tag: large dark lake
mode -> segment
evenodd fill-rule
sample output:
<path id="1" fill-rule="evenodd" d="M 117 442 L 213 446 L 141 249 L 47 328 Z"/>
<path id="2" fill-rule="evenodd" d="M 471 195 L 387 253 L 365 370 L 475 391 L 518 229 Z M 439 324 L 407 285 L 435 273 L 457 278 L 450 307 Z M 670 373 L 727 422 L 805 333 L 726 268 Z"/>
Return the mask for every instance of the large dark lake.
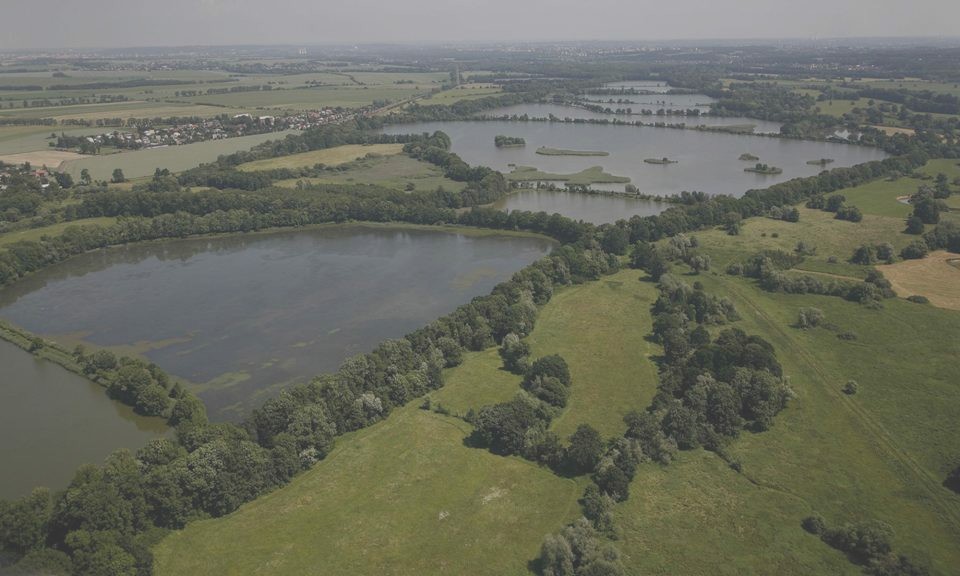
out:
<path id="1" fill-rule="evenodd" d="M 298 231 L 147 243 L 88 253 L 46 269 L 0 293 L 0 317 L 71 346 L 76 341 L 141 354 L 174 375 L 192 382 L 214 419 L 236 419 L 280 387 L 308 380 L 312 375 L 335 370 L 346 357 L 368 351 L 386 338 L 400 337 L 490 290 L 522 267 L 547 254 L 554 242 L 540 237 L 348 225 Z"/>

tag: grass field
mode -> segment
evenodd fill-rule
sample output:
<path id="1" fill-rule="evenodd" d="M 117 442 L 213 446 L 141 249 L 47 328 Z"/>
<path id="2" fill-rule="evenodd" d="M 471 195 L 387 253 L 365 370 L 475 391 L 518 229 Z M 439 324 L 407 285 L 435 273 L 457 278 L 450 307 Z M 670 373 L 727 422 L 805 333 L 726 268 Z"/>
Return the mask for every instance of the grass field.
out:
<path id="1" fill-rule="evenodd" d="M 471 428 L 460 420 L 422 411 L 411 405 L 397 411 L 386 421 L 342 439 L 329 457 L 290 485 L 265 496 L 223 519 L 197 522 L 165 539 L 156 550 L 156 575 L 215 573 L 220 574 L 465 574 L 526 575 L 526 562 L 536 556 L 544 535 L 558 529 L 579 514 L 577 501 L 583 486 L 517 458 L 504 458 L 462 445 Z"/>
<path id="2" fill-rule="evenodd" d="M 490 96 L 501 94 L 502 90 L 499 86 L 490 84 L 466 84 L 443 91 L 429 96 L 422 100 L 421 104 L 430 105 L 449 105 L 462 100 L 473 100 Z"/>
<path id="3" fill-rule="evenodd" d="M 49 145 L 51 133 L 59 134 L 63 132 L 69 135 L 75 135 L 90 134 L 93 129 L 89 128 L 66 128 L 46 126 L 1 126 L 0 131 L 0 155 L 6 155 L 37 151 L 46 151 L 51 149 Z"/>
<path id="4" fill-rule="evenodd" d="M 902 261 L 891 265 L 883 265 L 877 267 L 891 283 L 900 297 L 907 297 L 913 295 L 921 295 L 927 297 L 934 306 L 960 311 L 960 269 L 956 265 L 960 260 L 960 255 L 936 250 L 923 259 Z"/>
<path id="5" fill-rule="evenodd" d="M 80 220 L 69 222 L 64 222 L 44 227 L 13 231 L 0 234 L 0 248 L 11 243 L 25 240 L 28 241 L 38 241 L 44 236 L 56 236 L 62 233 L 68 226 L 99 225 L 104 226 L 112 224 L 116 222 L 115 218 L 93 218 Z"/>
<path id="6" fill-rule="evenodd" d="M 405 190 L 408 184 L 413 184 L 416 191 L 431 191 L 441 187 L 447 190 L 461 191 L 467 184 L 446 178 L 441 169 L 429 163 L 414 159 L 400 153 L 388 156 L 363 158 L 346 165 L 341 165 L 342 170 L 329 171 L 321 177 L 286 180 L 277 182 L 277 186 L 294 187 L 298 181 L 331 184 L 369 184 Z"/>
<path id="7" fill-rule="evenodd" d="M 198 105 L 204 104 L 237 108 L 248 108 L 259 107 L 275 109 L 315 109 L 325 107 L 359 108 L 380 100 L 398 101 L 407 99 L 423 92 L 419 87 L 407 85 L 372 86 L 346 85 L 342 86 L 323 86 L 312 88 L 296 88 L 196 96 L 185 99 Z"/>
<path id="8" fill-rule="evenodd" d="M 317 164 L 323 164 L 329 166 L 335 166 L 365 157 L 369 154 L 390 155 L 402 153 L 403 144 L 373 144 L 371 145 L 345 145 L 331 148 L 255 161 L 239 165 L 238 169 L 242 171 L 251 171 L 287 168 L 292 169 L 303 167 L 311 167 Z"/>
<path id="9" fill-rule="evenodd" d="M 622 416 L 631 410 L 641 410 L 648 406 L 656 389 L 656 369 L 651 358 L 659 349 L 644 338 L 652 329 L 649 308 L 657 297 L 653 284 L 640 282 L 636 271 L 625 270 L 596 282 L 565 288 L 557 293 L 543 310 L 532 334 L 528 337 L 533 357 L 559 353 L 569 364 L 573 383 L 568 406 L 552 425 L 552 429 L 563 437 L 569 436 L 579 424 L 588 423 L 607 436 L 623 434 Z M 521 377 L 502 370 L 502 361 L 494 348 L 478 354 L 471 354 L 468 361 L 450 372 L 448 380 L 459 385 L 435 392 L 430 397 L 455 413 L 464 414 L 470 409 L 508 400 L 519 392 Z M 578 334 L 577 339 L 570 339 L 569 334 Z"/>
<path id="10" fill-rule="evenodd" d="M 179 116 L 214 116 L 231 111 L 213 106 L 169 103 L 146 101 L 118 102 L 117 103 L 45 107 L 22 109 L 0 109 L 0 117 L 37 118 L 52 118 L 59 121 L 66 120 L 81 120 L 144 118 Z M 48 127 L 49 131 L 57 131 L 57 126 Z M 92 126 L 89 130 L 103 130 Z"/>
<path id="11" fill-rule="evenodd" d="M 763 293 L 746 279 L 707 274 L 697 277 L 714 293 L 732 298 L 745 318 L 736 325 L 773 342 L 797 397 L 766 434 L 744 434 L 730 449 L 744 468 L 740 475 L 710 452 L 684 452 L 668 467 L 644 463 L 632 485 L 631 499 L 616 508 L 621 547 L 629 574 L 860 574 L 859 568 L 800 528 L 800 519 L 816 510 L 833 523 L 878 517 L 895 527 L 895 548 L 947 575 L 960 561 L 960 551 L 953 545 L 960 532 L 956 511 L 960 500 L 938 484 L 956 458 L 957 430 L 948 424 L 960 417 L 960 388 L 951 378 L 951 359 L 960 354 L 958 340 L 944 335 L 960 335 L 960 315 L 892 299 L 876 312 L 837 298 Z M 539 540 L 521 529 L 540 534 L 554 530 L 573 515 L 577 488 L 539 468 L 462 447 L 458 441 L 470 431 L 462 423 L 406 407 L 380 425 L 341 440 L 333 455 L 291 485 L 246 506 L 228 518 L 197 523 L 166 539 L 156 550 L 159 574 L 202 572 L 301 572 L 312 565 L 317 573 L 522 573 Z M 535 355 L 560 351 L 570 362 L 574 385 L 568 414 L 556 423 L 557 432 L 567 433 L 576 421 L 589 421 L 609 434 L 619 432 L 619 417 L 629 406 L 647 403 L 654 386 L 649 344 L 641 339 L 649 329 L 648 309 L 654 286 L 639 281 L 640 273 L 627 270 L 599 282 L 561 290 L 545 308 L 531 339 Z M 467 355 L 464 365 L 448 372 L 448 386 L 431 397 L 455 412 L 510 398 L 518 389 L 519 378 L 499 370 L 499 358 L 493 349 Z M 534 494 L 507 491 L 517 498 L 505 528 L 502 519 L 490 520 L 505 534 L 490 561 L 486 525 L 471 513 L 476 501 L 506 486 L 537 486 Z M 791 327 L 800 306 L 821 307 L 830 321 L 861 336 L 857 342 L 841 342 L 828 330 L 801 331 Z M 451 512 L 446 521 L 467 515 L 470 528 L 437 534 L 440 510 Z M 840 386 L 850 378 L 860 381 L 862 391 L 852 398 L 840 394 Z M 553 513 L 550 519 L 531 519 L 532 507 Z M 901 360 L 919 357 L 931 360 L 921 365 Z"/>

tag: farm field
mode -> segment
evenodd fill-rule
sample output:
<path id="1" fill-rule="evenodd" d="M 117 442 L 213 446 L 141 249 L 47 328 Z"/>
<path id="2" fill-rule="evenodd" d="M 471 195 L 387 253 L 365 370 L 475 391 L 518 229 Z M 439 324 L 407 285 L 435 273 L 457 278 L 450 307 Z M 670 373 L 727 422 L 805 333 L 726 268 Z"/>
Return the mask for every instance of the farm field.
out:
<path id="1" fill-rule="evenodd" d="M 323 164 L 329 166 L 335 166 L 363 158 L 368 155 L 392 155 L 402 153 L 403 144 L 374 144 L 372 145 L 346 145 L 297 154 L 250 162 L 237 166 L 240 171 L 251 171 L 277 169 L 293 169 L 303 167 L 311 167 L 317 164 Z"/>
<path id="2" fill-rule="evenodd" d="M 6 155 L 37 151 L 48 151 L 52 149 L 49 145 L 50 135 L 55 132 L 58 136 L 62 132 L 68 135 L 75 135 L 90 134 L 91 128 L 68 128 L 45 126 L 2 126 L 0 130 L 0 155 Z"/>
<path id="3" fill-rule="evenodd" d="M 17 165 L 28 163 L 35 167 L 46 166 L 51 169 L 57 169 L 65 162 L 80 160 L 87 157 L 77 153 L 66 151 L 48 149 L 29 152 L 25 152 L 0 156 L 0 162 L 8 164 Z"/>
<path id="4" fill-rule="evenodd" d="M 490 84 L 464 84 L 426 97 L 421 104 L 430 105 L 449 105 L 461 100 L 473 100 L 499 94 L 503 92 L 499 86 Z"/>
<path id="5" fill-rule="evenodd" d="M 895 291 L 902 296 L 919 295 L 927 297 L 932 305 L 942 308 L 960 310 L 960 255 L 936 250 L 923 259 L 902 261 L 891 265 L 882 265 L 877 267 L 892 284 Z"/>

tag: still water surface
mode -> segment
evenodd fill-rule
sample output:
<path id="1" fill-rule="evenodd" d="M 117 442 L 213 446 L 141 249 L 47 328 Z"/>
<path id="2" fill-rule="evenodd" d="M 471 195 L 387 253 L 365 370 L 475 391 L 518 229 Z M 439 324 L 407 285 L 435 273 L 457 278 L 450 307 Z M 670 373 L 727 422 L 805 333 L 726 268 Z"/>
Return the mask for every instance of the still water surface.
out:
<path id="1" fill-rule="evenodd" d="M 166 434 L 167 428 L 162 419 L 137 416 L 130 408 L 108 399 L 103 388 L 50 362 L 42 360 L 7 342 L 0 341 L 0 498 L 11 499 L 26 495 L 35 486 L 43 485 L 53 489 L 63 489 L 72 478 L 76 468 L 83 463 L 99 463 L 113 450 L 124 447 L 136 450 L 153 438 Z"/>
<path id="2" fill-rule="evenodd" d="M 146 243 L 85 254 L 37 273 L 0 294 L 0 317 L 70 345 L 76 340 L 141 353 L 172 374 L 193 383 L 214 419 L 236 419 L 279 387 L 337 368 L 346 357 L 368 351 L 384 339 L 402 336 L 490 290 L 522 267 L 547 254 L 554 244 L 546 238 L 498 235 L 472 236 L 451 232 L 360 226 L 330 226 L 304 231 Z"/>

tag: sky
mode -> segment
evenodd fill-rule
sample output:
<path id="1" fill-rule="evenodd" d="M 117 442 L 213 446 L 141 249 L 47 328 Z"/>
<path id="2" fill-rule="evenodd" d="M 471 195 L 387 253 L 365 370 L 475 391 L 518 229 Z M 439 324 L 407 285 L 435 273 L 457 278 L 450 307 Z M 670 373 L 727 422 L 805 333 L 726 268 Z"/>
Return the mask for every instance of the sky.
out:
<path id="1" fill-rule="evenodd" d="M 501 42 L 571 40 L 653 40 L 763 38 L 813 38 L 960 35 L 960 0 L 695 0 L 259 0 L 0 0 L 0 49 L 10 50 L 67 47 L 90 48 L 193 45 L 370 43 Z"/>

